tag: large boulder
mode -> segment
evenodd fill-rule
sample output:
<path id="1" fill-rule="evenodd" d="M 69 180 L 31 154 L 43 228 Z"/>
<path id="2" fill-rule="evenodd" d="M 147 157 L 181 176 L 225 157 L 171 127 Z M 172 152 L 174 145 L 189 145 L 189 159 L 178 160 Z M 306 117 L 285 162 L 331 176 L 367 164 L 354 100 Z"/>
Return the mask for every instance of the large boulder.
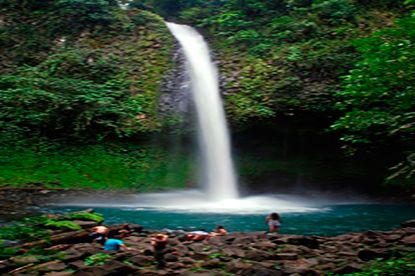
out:
<path id="1" fill-rule="evenodd" d="M 406 227 L 410 227 L 415 228 L 415 219 L 411 220 L 409 220 L 402 223 L 401 226 L 401 227 L 405 228 Z"/>
<path id="2" fill-rule="evenodd" d="M 405 245 L 406 246 L 415 246 L 415 234 L 408 236 L 401 240 L 401 243 Z"/>

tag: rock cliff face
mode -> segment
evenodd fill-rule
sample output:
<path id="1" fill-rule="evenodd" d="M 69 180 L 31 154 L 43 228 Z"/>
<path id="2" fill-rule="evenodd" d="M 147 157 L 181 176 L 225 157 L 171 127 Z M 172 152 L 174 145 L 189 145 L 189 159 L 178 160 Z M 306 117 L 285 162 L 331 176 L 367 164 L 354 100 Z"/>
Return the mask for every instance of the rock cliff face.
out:
<path id="1" fill-rule="evenodd" d="M 88 229 L 98 224 L 84 220 L 73 220 L 85 230 L 71 231 L 55 230 L 49 239 L 30 242 L 11 246 L 17 251 L 16 256 L 0 260 L 0 272 L 4 275 L 46 275 L 50 276 L 67 275 L 229 275 L 324 275 L 331 271 L 338 275 L 361 271 L 371 261 L 379 258 L 383 260 L 404 256 L 415 251 L 415 220 L 403 223 L 401 228 L 390 231 L 369 231 L 362 233 L 349 233 L 334 237 L 268 234 L 262 232 L 240 233 L 233 233 L 223 236 L 216 236 L 200 241 L 185 241 L 183 232 L 170 232 L 168 244 L 163 253 L 165 264 L 164 268 L 157 268 L 149 238 L 155 231 L 144 230 L 138 225 L 130 224 L 128 233 L 120 231 L 125 225 L 110 225 L 110 234 L 121 235 L 129 250 L 116 252 L 102 250 L 101 246 L 91 241 Z M 41 248 L 49 254 L 47 258 L 33 253 L 22 255 L 35 247 Z"/>

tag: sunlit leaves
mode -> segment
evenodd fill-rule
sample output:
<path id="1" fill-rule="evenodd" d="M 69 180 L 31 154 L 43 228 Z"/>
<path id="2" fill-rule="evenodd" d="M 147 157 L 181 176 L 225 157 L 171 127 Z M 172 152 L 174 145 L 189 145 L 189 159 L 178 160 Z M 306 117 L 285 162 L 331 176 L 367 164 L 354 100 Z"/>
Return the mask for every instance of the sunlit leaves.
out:
<path id="1" fill-rule="evenodd" d="M 397 20 L 395 27 L 380 31 L 367 38 L 356 41 L 356 47 L 362 55 L 362 59 L 349 74 L 343 77 L 343 89 L 337 93 L 338 101 L 336 107 L 344 113 L 331 127 L 339 131 L 343 134 L 342 140 L 349 144 L 374 144 L 379 148 L 391 146 L 391 142 L 395 143 L 398 150 L 402 151 L 403 157 L 413 152 L 415 141 L 415 21 L 414 16 Z"/>

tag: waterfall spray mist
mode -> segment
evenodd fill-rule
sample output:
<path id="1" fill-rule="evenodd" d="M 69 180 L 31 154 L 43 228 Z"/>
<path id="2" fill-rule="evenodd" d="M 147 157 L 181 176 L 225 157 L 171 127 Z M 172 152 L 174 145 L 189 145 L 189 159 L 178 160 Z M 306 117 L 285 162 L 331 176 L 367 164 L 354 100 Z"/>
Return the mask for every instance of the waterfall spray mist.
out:
<path id="1" fill-rule="evenodd" d="M 236 198 L 238 197 L 237 183 L 235 175 L 233 162 L 231 156 L 229 132 L 228 131 L 222 101 L 219 92 L 219 88 L 217 70 L 211 60 L 208 47 L 202 36 L 195 30 L 189 26 L 172 23 L 166 23 L 169 29 L 179 42 L 182 47 L 187 63 L 189 73 L 192 96 L 197 114 L 199 146 L 202 154 L 202 168 L 201 170 L 203 175 L 202 186 L 208 195 L 213 200 L 218 200 Z"/>

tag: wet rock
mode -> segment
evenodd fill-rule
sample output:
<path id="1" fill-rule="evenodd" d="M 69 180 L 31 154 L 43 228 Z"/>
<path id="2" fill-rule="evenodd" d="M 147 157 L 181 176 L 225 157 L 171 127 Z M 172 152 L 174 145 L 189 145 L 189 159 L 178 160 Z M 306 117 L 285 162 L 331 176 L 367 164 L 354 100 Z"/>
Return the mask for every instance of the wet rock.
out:
<path id="1" fill-rule="evenodd" d="M 361 260 L 366 261 L 373 260 L 377 258 L 384 258 L 388 256 L 388 255 L 385 251 L 381 250 L 367 249 L 363 249 L 358 252 L 358 256 Z"/>
<path id="2" fill-rule="evenodd" d="M 286 274 L 289 274 L 298 273 L 302 275 L 317 275 L 313 273 L 316 272 L 310 268 L 311 264 L 307 261 L 303 259 L 298 259 L 300 260 L 287 260 L 282 262 L 282 266 L 281 270 Z"/>
<path id="3" fill-rule="evenodd" d="M 277 253 L 276 256 L 278 260 L 297 260 L 298 258 L 298 254 L 296 253 Z"/>
<path id="4" fill-rule="evenodd" d="M 257 242 L 254 246 L 255 248 L 267 250 L 265 249 L 274 249 L 278 247 L 278 245 L 270 241 L 261 241 Z"/>
<path id="5" fill-rule="evenodd" d="M 175 246 L 176 251 L 179 257 L 180 256 L 186 256 L 189 252 L 189 248 L 185 246 L 181 245 L 176 245 L 178 246 Z"/>
<path id="6" fill-rule="evenodd" d="M 12 270 L 16 267 L 19 266 L 14 262 L 13 262 L 10 260 L 0 260 L 0 273 L 5 273 Z"/>
<path id="7" fill-rule="evenodd" d="M 400 238 L 401 240 L 402 235 L 398 234 L 392 234 L 388 235 L 383 235 L 383 239 L 388 242 L 394 242 L 399 240 Z"/>
<path id="8" fill-rule="evenodd" d="M 86 256 L 93 255 L 102 251 L 101 247 L 102 246 L 98 244 L 84 243 L 80 243 L 76 244 L 73 244 L 75 245 L 71 248 L 75 251 L 77 251 L 84 254 Z"/>
<path id="9" fill-rule="evenodd" d="M 314 249 L 318 249 L 319 247 L 319 243 L 317 239 L 313 237 L 299 236 L 292 236 L 288 239 L 288 243 L 296 245 L 301 245 Z"/>
<path id="10" fill-rule="evenodd" d="M 10 262 L 11 261 L 19 265 L 23 265 L 33 263 L 37 263 L 41 257 L 42 256 L 33 255 L 30 255 L 26 256 L 19 256 L 10 258 Z"/>
<path id="11" fill-rule="evenodd" d="M 234 273 L 242 270 L 245 269 L 249 268 L 251 265 L 239 259 L 235 259 L 237 260 L 232 260 L 232 261 L 226 264 L 226 270 Z"/>
<path id="12" fill-rule="evenodd" d="M 143 276 L 152 276 L 167 275 L 165 272 L 161 271 L 160 272 L 147 269 L 144 269 L 140 270 L 138 275 Z"/>
<path id="13" fill-rule="evenodd" d="M 84 229 L 88 229 L 98 225 L 98 223 L 94 221 L 75 220 L 73 220 L 73 222 L 80 226 Z"/>
<path id="14" fill-rule="evenodd" d="M 406 235 L 410 235 L 415 234 L 415 228 L 413 227 L 408 227 L 406 228 L 402 228 L 402 230 L 405 234 Z"/>
<path id="15" fill-rule="evenodd" d="M 143 230 L 143 226 L 142 226 L 138 224 L 128 224 L 128 228 L 132 231 L 134 232 L 141 233 Z"/>
<path id="16" fill-rule="evenodd" d="M 91 267 L 86 265 L 85 264 L 83 260 L 77 260 L 68 264 L 68 268 L 76 270 L 80 270 L 85 269 L 89 267 Z"/>
<path id="17" fill-rule="evenodd" d="M 180 262 L 174 262 L 176 263 L 169 264 L 168 267 L 174 270 L 177 270 L 182 269 L 186 267 L 186 265 Z"/>
<path id="18" fill-rule="evenodd" d="M 81 268 L 72 275 L 77 276 L 100 276 L 109 275 L 106 273 L 108 273 L 104 268 L 95 266 L 91 266 L 89 267 Z"/>
<path id="19" fill-rule="evenodd" d="M 409 227 L 415 228 L 415 219 L 411 220 L 409 220 L 402 223 L 401 226 L 402 228 Z"/>
<path id="20" fill-rule="evenodd" d="M 136 269 L 128 265 L 118 261 L 114 260 L 110 260 L 104 264 L 103 267 L 107 272 L 110 272 L 106 275 L 127 275 L 130 273 L 131 273 L 136 270 Z"/>
<path id="21" fill-rule="evenodd" d="M 280 276 L 284 274 L 281 271 L 269 269 L 264 267 L 260 267 L 254 268 L 256 267 L 253 267 L 249 268 L 243 269 L 237 272 L 236 275 L 243 276 Z"/>
<path id="22" fill-rule="evenodd" d="M 64 263 L 60 261 L 52 261 L 45 263 L 37 265 L 38 266 L 33 267 L 33 270 L 44 272 L 53 271 L 59 271 L 63 270 L 67 268 L 67 265 Z"/>
<path id="23" fill-rule="evenodd" d="M 216 258 L 214 259 L 208 260 L 204 262 L 203 262 L 201 266 L 205 268 L 211 269 L 214 268 L 220 268 L 222 266 L 222 262 L 218 259 Z"/>
<path id="24" fill-rule="evenodd" d="M 69 276 L 73 275 L 73 272 L 61 271 L 57 272 L 49 272 L 44 274 L 44 276 Z"/>
<path id="25" fill-rule="evenodd" d="M 250 250 L 246 252 L 246 258 L 256 261 L 260 261 L 272 259 L 274 258 L 273 255 L 267 252 L 258 250 Z"/>
<path id="26" fill-rule="evenodd" d="M 86 252 L 79 252 L 79 251 L 72 248 L 67 250 L 65 250 L 63 255 L 62 260 L 66 262 L 71 262 L 76 260 L 81 259 L 88 255 L 88 253 Z"/>
<path id="27" fill-rule="evenodd" d="M 167 262 L 174 262 L 178 261 L 178 259 L 177 255 L 169 253 L 164 256 L 164 260 Z"/>
<path id="28" fill-rule="evenodd" d="M 205 247 L 205 245 L 201 243 L 194 243 L 190 245 L 189 244 L 188 248 L 195 252 L 203 252 Z"/>
<path id="29" fill-rule="evenodd" d="M 209 259 L 210 255 L 211 254 L 199 252 L 192 252 L 190 255 L 189 253 L 190 257 L 191 257 L 196 260 L 205 260 Z"/>
<path id="30" fill-rule="evenodd" d="M 231 246 L 233 247 L 229 247 L 225 248 L 222 250 L 223 254 L 224 254 L 231 257 L 243 258 L 246 257 L 246 254 L 244 250 Z"/>
<path id="31" fill-rule="evenodd" d="M 194 264 L 195 262 L 196 261 L 191 258 L 187 257 L 183 258 L 181 260 L 183 264 Z"/>
<path id="32" fill-rule="evenodd" d="M 149 256 L 137 255 L 133 257 L 128 260 L 138 266 L 147 266 L 153 262 L 154 260 L 154 258 Z"/>
<path id="33" fill-rule="evenodd" d="M 362 243 L 367 245 L 371 245 L 375 244 L 379 242 L 380 241 L 376 238 L 374 238 L 366 237 L 362 239 L 361 242 Z"/>
<path id="34" fill-rule="evenodd" d="M 362 271 L 361 266 L 362 265 L 358 264 L 352 263 L 340 268 L 334 270 L 333 272 L 336 274 L 349 274 L 358 272 Z"/>
<path id="35" fill-rule="evenodd" d="M 340 251 L 342 252 L 338 252 L 338 255 L 346 257 L 356 257 L 357 254 L 353 252 L 347 251 Z"/>
<path id="36" fill-rule="evenodd" d="M 415 246 L 415 234 L 413 235 L 409 235 L 411 236 L 405 237 L 405 238 L 401 240 L 401 244 L 402 243 L 407 246 Z"/>

